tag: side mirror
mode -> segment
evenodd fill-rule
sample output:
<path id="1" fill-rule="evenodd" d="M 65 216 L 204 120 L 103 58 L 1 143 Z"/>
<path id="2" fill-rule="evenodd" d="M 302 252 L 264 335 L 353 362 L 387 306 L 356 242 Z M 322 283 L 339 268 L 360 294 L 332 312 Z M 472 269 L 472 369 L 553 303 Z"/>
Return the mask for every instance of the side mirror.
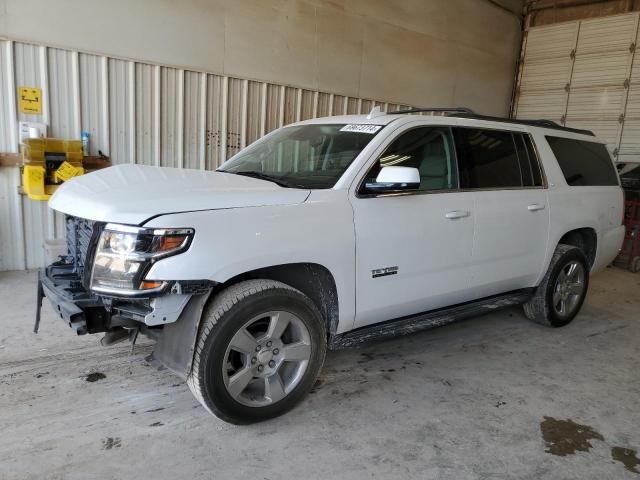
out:
<path id="1" fill-rule="evenodd" d="M 389 192 L 415 190 L 419 188 L 420 184 L 420 174 L 418 168 L 397 166 L 383 167 L 377 177 L 375 182 L 365 183 L 365 189 L 371 192 Z"/>

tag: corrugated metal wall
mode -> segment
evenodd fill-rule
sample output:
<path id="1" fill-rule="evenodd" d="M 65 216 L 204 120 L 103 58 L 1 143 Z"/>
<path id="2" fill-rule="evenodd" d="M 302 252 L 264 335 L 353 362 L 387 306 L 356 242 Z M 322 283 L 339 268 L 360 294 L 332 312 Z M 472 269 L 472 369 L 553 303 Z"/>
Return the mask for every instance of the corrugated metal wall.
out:
<path id="1" fill-rule="evenodd" d="M 611 151 L 619 162 L 640 162 L 640 60 L 635 58 L 640 17 L 638 12 L 628 14 L 529 28 L 524 38 L 519 79 L 514 112 L 517 118 L 548 118 L 571 127 L 593 130 L 595 134 L 606 142 Z"/>
<path id="2" fill-rule="evenodd" d="M 48 125 L 50 137 L 79 138 L 82 130 L 90 131 L 90 153 L 96 154 L 100 151 L 109 156 L 113 164 L 130 163 L 200 169 L 215 169 L 226 159 L 261 136 L 283 125 L 303 119 L 348 113 L 367 113 L 376 104 L 386 111 L 398 110 L 399 105 L 243 79 L 235 78 L 10 41 L 0 41 L 0 152 L 18 152 L 17 121 L 41 121 Z M 43 241 L 47 238 L 61 238 L 64 234 L 62 217 L 47 208 L 46 202 L 33 201 L 18 194 L 19 168 L 0 168 L 0 270 L 35 268 L 44 265 Z M 43 93 L 43 115 L 19 114 L 16 108 L 16 88 L 20 86 L 40 87 Z"/>

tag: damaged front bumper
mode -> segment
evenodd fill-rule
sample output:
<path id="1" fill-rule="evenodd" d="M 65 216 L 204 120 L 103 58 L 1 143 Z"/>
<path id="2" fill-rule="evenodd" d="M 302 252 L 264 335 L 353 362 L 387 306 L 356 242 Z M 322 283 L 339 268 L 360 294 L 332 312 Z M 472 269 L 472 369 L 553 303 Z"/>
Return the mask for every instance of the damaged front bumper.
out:
<path id="1" fill-rule="evenodd" d="M 104 326 L 108 316 L 105 307 L 101 298 L 91 294 L 85 290 L 80 279 L 69 265 L 55 263 L 38 272 L 38 285 L 36 321 L 33 332 L 38 332 L 40 320 L 40 313 L 43 297 L 47 297 L 57 315 L 71 328 L 75 330 L 78 335 L 107 331 Z"/>
<path id="2" fill-rule="evenodd" d="M 76 273 L 72 265 L 61 262 L 57 262 L 38 272 L 38 299 L 35 332 L 38 328 L 42 298 L 46 297 L 60 318 L 79 334 L 106 332 L 118 327 L 130 325 L 134 322 L 147 327 L 158 327 L 176 322 L 192 296 L 209 293 L 216 283 L 208 281 L 183 281 L 167 282 L 167 287 L 164 291 L 145 297 L 127 298 L 93 293 L 86 288 L 82 278 Z"/>
<path id="3" fill-rule="evenodd" d="M 169 286 L 165 294 L 151 298 L 140 298 L 130 299 L 97 295 L 86 289 L 81 279 L 75 272 L 72 266 L 59 261 L 38 272 L 38 294 L 36 320 L 34 331 L 38 331 L 43 297 L 48 299 L 57 315 L 79 335 L 106 332 L 116 332 L 124 329 L 135 330 L 153 338 L 156 342 L 151 360 L 161 364 L 181 377 L 186 378 L 190 369 L 201 315 L 207 300 L 216 284 L 209 281 L 181 281 L 169 282 Z"/>

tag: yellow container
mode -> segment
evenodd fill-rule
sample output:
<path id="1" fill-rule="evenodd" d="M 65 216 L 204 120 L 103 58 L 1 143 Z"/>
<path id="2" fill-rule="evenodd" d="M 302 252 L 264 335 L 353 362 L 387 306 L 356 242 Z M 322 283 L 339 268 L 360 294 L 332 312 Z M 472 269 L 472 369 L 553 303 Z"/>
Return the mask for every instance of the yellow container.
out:
<path id="1" fill-rule="evenodd" d="M 78 140 L 67 140 L 51 138 L 35 138 L 31 139 L 25 139 L 22 145 L 23 170 L 22 179 L 24 192 L 33 200 L 47 200 L 54 192 L 59 184 L 70 178 L 84 173 L 82 142 Z"/>
<path id="2" fill-rule="evenodd" d="M 23 168 L 22 178 L 23 190 L 31 199 L 38 200 L 46 200 L 51 196 L 45 192 L 45 179 L 46 171 L 43 166 L 33 165 L 25 165 Z"/>
<path id="3" fill-rule="evenodd" d="M 24 140 L 22 147 L 23 160 L 25 164 L 40 164 L 45 167 L 46 154 L 64 154 L 66 161 L 77 167 L 82 167 L 83 156 L 82 143 L 80 140 L 67 140 L 52 138 L 33 138 Z"/>

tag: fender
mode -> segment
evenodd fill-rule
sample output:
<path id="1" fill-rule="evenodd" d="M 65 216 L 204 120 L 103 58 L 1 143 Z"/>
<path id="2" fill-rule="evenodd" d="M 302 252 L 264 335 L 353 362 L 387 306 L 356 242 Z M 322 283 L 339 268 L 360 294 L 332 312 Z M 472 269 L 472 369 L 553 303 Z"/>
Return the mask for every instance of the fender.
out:
<path id="1" fill-rule="evenodd" d="M 340 190 L 315 190 L 306 202 L 294 205 L 226 209 L 179 213 L 160 216 L 152 219 L 144 225 L 150 227 L 189 225 L 196 232 L 188 251 L 156 262 L 145 277 L 150 280 L 171 280 L 205 279 L 221 284 L 246 273 L 269 267 L 296 263 L 317 264 L 327 269 L 334 279 L 339 305 L 339 317 L 336 334 L 352 329 L 355 316 L 355 236 L 352 207 L 347 198 L 347 192 Z"/>

